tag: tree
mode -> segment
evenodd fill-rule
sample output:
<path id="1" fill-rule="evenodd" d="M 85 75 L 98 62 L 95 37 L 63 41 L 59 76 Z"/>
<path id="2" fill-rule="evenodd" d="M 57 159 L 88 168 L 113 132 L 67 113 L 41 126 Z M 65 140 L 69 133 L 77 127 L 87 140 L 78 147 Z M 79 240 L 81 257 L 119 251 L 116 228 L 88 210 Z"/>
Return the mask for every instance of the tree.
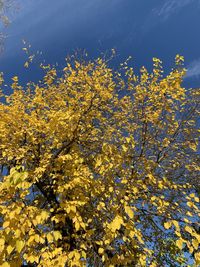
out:
<path id="1" fill-rule="evenodd" d="M 0 0 L 0 22 L 4 25 L 2 26 L 7 27 L 10 23 L 10 14 L 12 10 L 16 10 L 16 4 L 15 0 Z M 6 37 L 2 30 L 0 33 L 0 51 L 2 52 L 4 48 L 4 42 Z"/>
<path id="2" fill-rule="evenodd" d="M 181 85 L 185 72 L 183 65 L 183 57 L 177 55 L 175 67 L 164 78 L 160 59 L 153 58 L 153 71 L 149 72 L 142 66 L 140 75 L 135 75 L 133 69 L 127 61 L 121 66 L 121 70 L 116 71 L 109 67 L 109 62 L 102 58 L 92 61 L 78 60 L 68 61 L 60 78 L 54 67 L 46 66 L 43 80 L 38 83 L 28 83 L 24 88 L 20 86 L 18 77 L 13 77 L 12 93 L 6 96 L 2 91 L 2 101 L 0 105 L 0 161 L 1 167 L 0 194 L 0 262 L 1 266 L 119 266 L 188 266 L 188 259 L 199 267 L 200 261 L 199 245 L 200 241 L 199 224 L 199 187 L 195 181 L 199 172 L 198 161 L 199 157 L 198 146 L 198 89 L 185 90 Z"/>

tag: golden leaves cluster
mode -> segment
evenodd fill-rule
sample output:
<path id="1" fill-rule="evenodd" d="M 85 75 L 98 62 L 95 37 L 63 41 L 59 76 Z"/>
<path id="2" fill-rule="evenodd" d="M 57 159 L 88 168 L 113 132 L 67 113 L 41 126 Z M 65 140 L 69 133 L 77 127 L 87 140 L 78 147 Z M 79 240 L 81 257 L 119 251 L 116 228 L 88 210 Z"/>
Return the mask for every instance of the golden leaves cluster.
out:
<path id="1" fill-rule="evenodd" d="M 60 78 L 55 68 L 43 67 L 45 72 L 43 80 L 39 84 L 29 83 L 24 88 L 20 86 L 18 77 L 13 77 L 11 87 L 13 91 L 10 95 L 5 95 L 0 105 L 0 163 L 2 167 L 0 186 L 0 266 L 19 266 L 23 263 L 33 263 L 39 266 L 120 266 L 165 266 L 169 260 L 172 267 L 187 263 L 184 250 L 188 252 L 196 266 L 200 264 L 199 247 L 199 184 L 195 183 L 198 173 L 198 90 L 185 90 L 181 84 L 185 71 L 182 65 L 183 60 L 182 56 L 177 56 L 175 66 L 167 76 L 163 77 L 162 63 L 159 59 L 153 58 L 153 71 L 149 73 L 146 68 L 142 67 L 140 75 L 135 75 L 133 68 L 126 62 L 122 64 L 121 72 L 117 72 L 110 68 L 107 61 L 101 58 L 92 61 L 76 60 L 67 62 Z"/>

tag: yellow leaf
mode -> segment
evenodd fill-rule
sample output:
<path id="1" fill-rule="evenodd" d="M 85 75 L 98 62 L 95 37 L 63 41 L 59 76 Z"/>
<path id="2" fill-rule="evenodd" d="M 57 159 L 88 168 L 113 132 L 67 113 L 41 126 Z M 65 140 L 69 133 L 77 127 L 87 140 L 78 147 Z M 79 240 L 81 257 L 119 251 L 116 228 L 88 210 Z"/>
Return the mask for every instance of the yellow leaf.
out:
<path id="1" fill-rule="evenodd" d="M 109 226 L 108 226 L 111 231 L 114 232 L 117 230 L 119 230 L 122 224 L 123 224 L 123 220 L 121 216 L 117 215 L 114 219 L 110 224 Z"/>
<path id="2" fill-rule="evenodd" d="M 125 206 L 125 211 L 132 220 L 134 216 L 134 214 L 132 210 L 129 206 Z"/>
<path id="3" fill-rule="evenodd" d="M 179 229 L 180 231 L 179 223 L 175 220 L 173 220 L 172 222 L 178 231 Z"/>
<path id="4" fill-rule="evenodd" d="M 191 254 L 195 251 L 194 250 L 193 246 L 189 246 L 188 249 L 189 247 L 189 251 Z"/>
<path id="5" fill-rule="evenodd" d="M 194 204 L 190 201 L 187 202 L 188 207 L 192 208 Z"/>
<path id="6" fill-rule="evenodd" d="M 37 233 L 35 236 L 34 234 L 34 239 L 38 244 L 40 241 L 40 237 Z"/>
<path id="7" fill-rule="evenodd" d="M 167 221 L 169 222 L 164 223 L 164 227 L 165 229 L 169 229 L 171 226 L 171 221 Z"/>
<path id="8" fill-rule="evenodd" d="M 75 206 L 71 206 L 70 209 L 72 211 L 75 213 L 76 213 L 76 207 Z"/>
<path id="9" fill-rule="evenodd" d="M 151 267 L 157 267 L 157 263 L 153 262 L 152 262 L 150 266 Z"/>
<path id="10" fill-rule="evenodd" d="M 99 254 L 103 254 L 104 250 L 103 248 L 99 248 L 98 251 Z"/>
<path id="11" fill-rule="evenodd" d="M 133 238 L 135 234 L 134 231 L 131 230 L 129 233 L 129 235 L 132 239 Z"/>
<path id="12" fill-rule="evenodd" d="M 32 255 L 28 257 L 27 260 L 28 262 L 33 263 L 35 262 L 37 258 L 34 256 Z"/>
<path id="13" fill-rule="evenodd" d="M 6 250 L 7 250 L 8 254 L 12 254 L 10 253 L 14 250 L 14 246 L 13 248 L 11 245 L 9 245 Z"/>
<path id="14" fill-rule="evenodd" d="M 109 187 L 109 192 L 112 193 L 113 191 L 113 187 Z"/>
<path id="15" fill-rule="evenodd" d="M 54 230 L 53 235 L 56 241 L 59 239 L 62 239 L 62 236 L 60 232 L 59 231 L 55 231 Z"/>
<path id="16" fill-rule="evenodd" d="M 84 259 L 88 258 L 87 257 L 86 252 L 85 251 L 81 251 L 81 254 Z"/>
<path id="17" fill-rule="evenodd" d="M 18 77 L 16 76 L 15 76 L 11 79 L 15 82 L 19 81 L 18 80 Z"/>
<path id="18" fill-rule="evenodd" d="M 49 243 L 53 242 L 54 239 L 53 238 L 52 234 L 50 233 L 47 234 L 47 239 Z"/>
<path id="19" fill-rule="evenodd" d="M 75 223 L 75 228 L 77 232 L 80 228 L 80 224 L 77 220 Z"/>
<path id="20" fill-rule="evenodd" d="M 81 255 L 80 256 L 79 252 L 75 251 L 74 254 L 75 259 L 78 261 L 80 259 Z"/>
<path id="21" fill-rule="evenodd" d="M 134 194 L 137 194 L 138 192 L 138 188 L 137 187 L 133 187 L 132 190 Z"/>
<path id="22" fill-rule="evenodd" d="M 16 229 L 15 232 L 15 237 L 19 238 L 21 234 L 21 231 L 18 229 Z"/>
<path id="23" fill-rule="evenodd" d="M 193 239 L 192 242 L 193 247 L 197 250 L 199 246 L 199 241 L 197 239 Z"/>
<path id="24" fill-rule="evenodd" d="M 185 227 L 185 231 L 189 232 L 191 235 L 193 233 L 193 229 L 191 227 L 187 226 Z"/>
<path id="25" fill-rule="evenodd" d="M 24 64 L 24 67 L 27 68 L 29 67 L 29 62 L 27 60 Z"/>
<path id="26" fill-rule="evenodd" d="M 4 227 L 2 228 L 5 228 L 9 226 L 10 222 L 9 221 L 5 221 L 2 226 Z"/>
<path id="27" fill-rule="evenodd" d="M 24 246 L 24 242 L 20 240 L 17 240 L 16 243 L 16 250 L 20 253 Z"/>
<path id="28" fill-rule="evenodd" d="M 127 152 L 128 149 L 126 145 L 122 145 L 122 148 L 124 152 Z"/>
<path id="29" fill-rule="evenodd" d="M 200 263 L 200 252 L 197 252 L 197 254 L 196 252 L 194 256 L 197 263 L 197 264 Z"/>
<path id="30" fill-rule="evenodd" d="M 85 250 L 87 250 L 87 248 L 85 244 L 82 244 L 79 246 Z"/>
<path id="31" fill-rule="evenodd" d="M 44 220 L 48 219 L 49 215 L 50 214 L 46 211 L 42 211 L 41 214 L 41 219 Z"/>
<path id="32" fill-rule="evenodd" d="M 194 151 L 198 150 L 197 149 L 197 145 L 194 143 L 190 143 L 189 145 L 190 146 L 188 147 Z"/>
<path id="33" fill-rule="evenodd" d="M 176 246 L 180 249 L 182 249 L 183 244 L 183 240 L 181 238 L 176 241 Z"/>
<path id="34" fill-rule="evenodd" d="M 0 246 L 4 246 L 5 242 L 5 240 L 1 238 L 0 241 Z"/>
<path id="35" fill-rule="evenodd" d="M 10 267 L 10 264 L 8 262 L 4 262 L 1 266 L 2 267 Z"/>

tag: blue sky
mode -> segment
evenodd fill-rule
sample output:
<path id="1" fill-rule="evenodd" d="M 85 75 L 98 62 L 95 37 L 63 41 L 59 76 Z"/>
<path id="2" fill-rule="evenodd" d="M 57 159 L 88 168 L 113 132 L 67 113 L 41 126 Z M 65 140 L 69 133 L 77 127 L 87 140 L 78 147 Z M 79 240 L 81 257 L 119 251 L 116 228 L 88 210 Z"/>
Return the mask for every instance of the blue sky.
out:
<path id="1" fill-rule="evenodd" d="M 42 51 L 46 62 L 63 64 L 65 56 L 77 49 L 86 49 L 90 57 L 98 57 L 100 53 L 115 48 L 120 61 L 131 55 L 133 58 L 133 64 L 137 70 L 143 65 L 151 68 L 152 57 L 158 57 L 162 59 L 165 67 L 169 70 L 169 67 L 173 65 L 174 58 L 177 53 L 184 55 L 188 73 L 183 84 L 188 87 L 194 86 L 198 88 L 200 80 L 200 0 L 60 0 L 56 1 L 50 0 L 19 0 L 20 10 L 12 16 L 12 23 L 5 31 L 7 38 L 5 45 L 5 51 L 0 57 L 0 71 L 4 72 L 7 78 L 16 75 L 23 76 L 25 81 L 32 79 L 37 80 L 39 76 L 37 68 L 33 66 L 31 70 L 24 70 L 23 65 L 25 60 L 25 56 L 22 50 L 22 39 L 27 40 L 32 46 L 33 51 Z"/>

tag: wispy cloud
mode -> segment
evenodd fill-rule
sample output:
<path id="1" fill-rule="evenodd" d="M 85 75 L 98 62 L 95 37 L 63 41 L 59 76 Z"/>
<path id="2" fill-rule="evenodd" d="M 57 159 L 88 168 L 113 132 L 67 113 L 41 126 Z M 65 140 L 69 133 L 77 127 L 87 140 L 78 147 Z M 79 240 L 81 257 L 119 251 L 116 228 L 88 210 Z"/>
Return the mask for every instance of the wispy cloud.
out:
<path id="1" fill-rule="evenodd" d="M 164 23 L 174 15 L 177 15 L 178 12 L 183 11 L 183 9 L 193 5 L 194 8 L 200 8 L 200 0 L 164 0 L 152 8 L 144 21 L 142 28 L 142 31 L 145 33 L 153 28 L 160 23 Z"/>
<path id="2" fill-rule="evenodd" d="M 200 75 L 200 58 L 198 59 L 193 61 L 189 64 L 187 68 L 187 72 L 185 78 L 191 78 L 193 77 L 198 78 Z"/>
<path id="3" fill-rule="evenodd" d="M 158 16 L 162 18 L 164 20 L 168 19 L 171 15 L 183 8 L 192 3 L 196 2 L 198 5 L 200 2 L 199 0 L 167 0 L 163 5 L 157 8 L 153 9 L 153 13 Z"/>

